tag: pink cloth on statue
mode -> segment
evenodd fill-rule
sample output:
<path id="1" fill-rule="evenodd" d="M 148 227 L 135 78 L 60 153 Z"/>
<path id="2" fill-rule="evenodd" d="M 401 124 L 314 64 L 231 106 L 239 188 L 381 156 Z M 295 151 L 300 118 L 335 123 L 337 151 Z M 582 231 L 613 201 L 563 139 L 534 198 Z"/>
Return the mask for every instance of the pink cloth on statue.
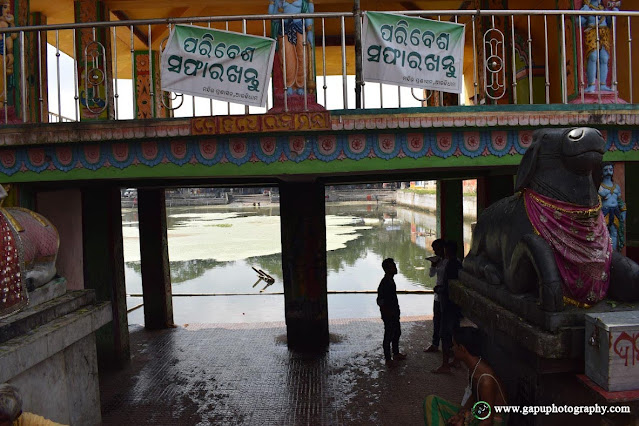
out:
<path id="1" fill-rule="evenodd" d="M 529 218 L 537 234 L 550 244 L 563 281 L 564 296 L 571 302 L 577 302 L 591 305 L 605 298 L 608 290 L 612 248 L 610 237 L 601 212 L 601 204 L 593 207 L 585 207 L 556 200 L 543 196 L 527 188 L 524 192 L 525 207 Z"/>

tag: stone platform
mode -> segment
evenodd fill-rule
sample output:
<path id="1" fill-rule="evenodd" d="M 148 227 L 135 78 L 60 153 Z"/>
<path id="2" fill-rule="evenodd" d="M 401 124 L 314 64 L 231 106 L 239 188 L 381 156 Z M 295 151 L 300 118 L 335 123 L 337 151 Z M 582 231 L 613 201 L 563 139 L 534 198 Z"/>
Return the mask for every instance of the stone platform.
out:
<path id="1" fill-rule="evenodd" d="M 30 306 L 0 321 L 0 383 L 7 382 L 19 387 L 23 401 L 23 410 L 33 412 L 60 423 L 75 425 L 100 424 L 98 374 L 94 331 L 110 321 L 112 316 L 110 302 L 96 303 L 94 291 L 90 290 L 66 292 L 66 282 L 59 277 L 55 282 L 30 299 Z"/>
<path id="2" fill-rule="evenodd" d="M 454 369 L 452 374 L 436 375 L 429 372 L 441 363 L 441 353 L 423 353 L 432 335 L 431 317 L 402 317 L 401 350 L 409 357 L 391 369 L 385 366 L 382 352 L 383 322 L 378 318 L 330 320 L 330 343 L 326 351 L 319 353 L 292 352 L 286 345 L 286 327 L 284 322 L 241 324 L 188 324 L 171 329 L 150 332 L 139 326 L 130 326 L 131 361 L 122 371 L 101 372 L 100 385 L 103 425 L 274 425 L 278 426 L 311 425 L 423 425 L 423 399 L 429 394 L 436 393 L 452 401 L 459 402 L 463 394 L 467 372 L 465 368 Z"/>

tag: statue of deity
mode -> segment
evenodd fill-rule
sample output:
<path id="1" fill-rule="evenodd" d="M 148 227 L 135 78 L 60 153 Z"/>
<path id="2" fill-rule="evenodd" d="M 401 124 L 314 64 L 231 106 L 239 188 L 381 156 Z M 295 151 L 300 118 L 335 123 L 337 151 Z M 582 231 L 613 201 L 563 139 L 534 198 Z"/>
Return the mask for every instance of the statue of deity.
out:
<path id="1" fill-rule="evenodd" d="M 6 94 L 4 93 L 5 85 L 8 86 L 8 82 L 5 82 L 5 77 L 7 78 L 13 74 L 13 65 L 14 61 L 13 50 L 13 45 L 14 41 L 17 37 L 16 33 L 4 33 L 0 35 L 0 102 L 4 102 L 6 99 Z M 14 17 L 11 13 L 10 7 L 11 5 L 10 0 L 0 0 L 1 15 L 0 18 L 0 28 L 7 28 L 15 25 L 14 22 Z"/>
<path id="2" fill-rule="evenodd" d="M 598 191 L 602 201 L 602 213 L 605 219 L 609 232 L 612 243 L 613 250 L 620 251 L 625 245 L 625 237 L 626 205 L 622 198 L 621 193 L 620 186 L 612 180 L 614 171 L 612 162 L 604 162 L 602 165 L 602 171 L 603 179 Z"/>
<path id="3" fill-rule="evenodd" d="M 306 86 L 310 93 L 315 87 L 314 44 L 313 19 L 283 19 L 284 28 L 282 30 L 282 19 L 273 19 L 271 25 L 271 37 L 277 40 L 277 48 L 280 66 L 286 71 L 286 89 L 287 95 L 304 95 L 304 80 L 306 76 Z M 272 15 L 286 14 L 314 13 L 314 7 L 313 0 L 270 0 L 269 4 L 268 13 Z M 306 36 L 306 43 L 304 43 L 304 32 Z M 303 52 L 306 46 L 306 53 Z"/>
<path id="4" fill-rule="evenodd" d="M 584 34 L 585 58 L 587 62 L 586 71 L 587 82 L 586 93 L 596 92 L 595 81 L 599 76 L 600 91 L 613 91 L 607 83 L 609 67 L 610 54 L 612 50 L 612 36 L 611 31 L 612 21 L 612 17 L 608 16 L 600 16 L 590 15 L 580 17 L 582 27 Z M 585 0 L 583 5 L 580 10 L 589 11 L 618 11 L 621 1 L 607 1 L 605 8 L 602 0 Z M 597 40 L 599 37 L 599 50 L 597 50 Z"/>

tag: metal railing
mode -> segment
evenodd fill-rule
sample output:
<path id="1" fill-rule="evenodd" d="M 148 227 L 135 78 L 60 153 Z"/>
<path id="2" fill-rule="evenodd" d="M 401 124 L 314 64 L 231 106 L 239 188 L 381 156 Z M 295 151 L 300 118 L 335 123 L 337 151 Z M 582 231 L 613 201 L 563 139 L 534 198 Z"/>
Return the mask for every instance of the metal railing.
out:
<path id="1" fill-rule="evenodd" d="M 40 121 L 68 121 L 63 114 L 80 121 L 82 107 L 95 115 L 103 114 L 116 119 L 134 118 L 135 108 L 129 113 L 124 108 L 136 98 L 134 81 L 128 94 L 121 89 L 127 81 L 120 77 L 125 71 L 135 75 L 134 53 L 142 50 L 148 57 L 149 101 L 153 106 L 162 103 L 171 116 L 225 115 L 242 112 L 242 107 L 201 98 L 190 97 L 190 112 L 185 112 L 189 103 L 177 93 L 168 95 L 174 102 L 168 102 L 163 94 L 155 93 L 156 81 L 154 57 L 175 24 L 189 24 L 263 36 L 271 36 L 267 28 L 273 20 L 283 23 L 289 19 L 310 19 L 314 20 L 315 62 L 322 72 L 315 76 L 317 102 L 328 109 L 376 108 L 478 104 L 500 104 L 633 102 L 633 55 L 632 24 L 639 16 L 635 11 L 511 10 L 448 10 L 426 11 L 392 11 L 391 13 L 466 24 L 466 51 L 473 51 L 465 59 L 466 96 L 452 97 L 436 92 L 363 82 L 360 63 L 351 56 L 351 47 L 362 42 L 359 30 L 366 12 L 293 14 L 175 18 L 0 28 L 1 48 L 0 122 L 9 123 L 13 113 L 26 122 L 36 114 Z M 27 61 L 27 49 L 36 58 L 45 58 L 47 39 L 53 46 L 48 71 L 38 59 L 35 64 Z M 27 63 L 39 81 L 37 99 L 26 99 L 33 81 L 27 82 Z M 609 67 L 611 81 L 588 81 L 586 69 L 595 67 L 597 76 Z M 586 37 L 585 32 L 595 30 L 596 55 L 585 58 L 585 45 L 593 43 L 592 34 Z M 270 97 L 266 108 L 244 107 L 242 113 L 263 113 L 274 105 Z M 9 39 L 15 40 L 14 73 L 9 66 L 11 53 L 7 49 Z M 308 109 L 312 98 L 304 78 L 303 108 Z M 72 41 L 64 47 L 74 56 L 81 56 L 79 61 L 63 54 L 62 39 Z M 285 111 L 289 109 L 290 96 L 284 87 L 283 98 Z M 130 64 L 121 65 L 123 48 L 130 57 Z M 286 83 L 286 61 L 292 59 L 282 55 L 283 78 Z M 304 76 L 314 73 L 304 59 Z M 326 71 L 331 63 L 338 64 L 331 75 Z M 304 45 L 307 39 L 305 25 L 302 25 Z M 609 55 L 601 49 L 611 45 Z M 45 111 L 46 105 L 53 106 L 52 111 Z"/>

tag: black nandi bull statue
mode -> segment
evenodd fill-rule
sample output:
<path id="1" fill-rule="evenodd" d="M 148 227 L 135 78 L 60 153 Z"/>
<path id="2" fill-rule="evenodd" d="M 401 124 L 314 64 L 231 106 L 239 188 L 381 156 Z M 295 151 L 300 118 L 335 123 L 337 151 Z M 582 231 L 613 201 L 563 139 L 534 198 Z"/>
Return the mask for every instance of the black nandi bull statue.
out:
<path id="1" fill-rule="evenodd" d="M 524 294 L 538 289 L 540 309 L 551 312 L 562 311 L 565 302 L 581 306 L 593 305 L 607 296 L 622 302 L 639 301 L 639 265 L 611 249 L 610 239 L 601 212 L 601 205 L 598 192 L 605 142 L 600 132 L 591 128 L 538 129 L 534 134 L 532 143 L 522 159 L 516 178 L 516 194 L 495 203 L 481 213 L 474 230 L 470 252 L 463 262 L 465 271 L 494 285 L 505 285 L 514 294 Z"/>

